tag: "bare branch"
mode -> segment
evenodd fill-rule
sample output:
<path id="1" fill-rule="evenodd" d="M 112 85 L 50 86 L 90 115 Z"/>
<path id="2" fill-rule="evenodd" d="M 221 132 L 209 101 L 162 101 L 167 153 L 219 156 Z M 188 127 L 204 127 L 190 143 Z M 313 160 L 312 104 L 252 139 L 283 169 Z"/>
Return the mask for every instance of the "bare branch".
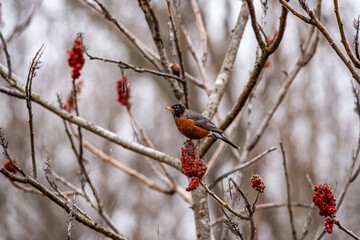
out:
<path id="1" fill-rule="evenodd" d="M 165 50 L 163 41 L 160 34 L 160 26 L 154 11 L 149 1 L 150 0 L 139 0 L 139 4 L 141 9 L 144 13 L 149 29 L 153 37 L 153 39 L 159 53 L 162 65 L 164 67 L 165 71 L 166 72 L 170 73 L 171 71 L 169 61 Z"/>
<path id="2" fill-rule="evenodd" d="M 160 59 L 158 55 L 155 53 L 142 42 L 129 30 L 123 25 L 114 17 L 111 14 L 105 6 L 98 0 L 94 0 L 98 6 L 98 7 L 86 0 L 83 0 L 83 2 L 103 16 L 103 18 L 107 20 L 116 26 L 129 40 L 143 55 L 146 58 L 159 70 L 162 71 L 163 69 L 159 63 Z"/>
<path id="3" fill-rule="evenodd" d="M 341 42 L 343 45 L 345 49 L 347 54 L 352 62 L 356 68 L 360 68 L 360 63 L 358 59 L 354 56 L 351 50 L 348 42 L 346 38 L 345 32 L 343 27 L 343 23 L 340 15 L 340 11 L 338 3 L 338 0 L 333 0 L 334 6 L 334 10 L 338 26 L 341 38 Z"/>
<path id="4" fill-rule="evenodd" d="M 10 56 L 8 51 L 7 49 L 7 45 L 5 40 L 0 30 L 0 38 L 2 43 L 2 47 L 3 47 L 7 63 L 8 71 L 8 78 L 11 78 L 12 71 L 11 62 Z"/>
<path id="5" fill-rule="evenodd" d="M 292 209 L 291 202 L 291 191 L 290 182 L 288 174 L 286 159 L 286 154 L 283 146 L 282 139 L 280 142 L 280 146 L 282 154 L 283 160 L 283 164 L 285 177 L 287 190 L 288 214 L 289 212 L 291 231 L 292 229 L 292 235 L 294 240 L 297 240 L 296 231 L 294 224 L 293 207 Z"/>
<path id="6" fill-rule="evenodd" d="M 123 139 L 114 133 L 106 129 L 96 125 L 91 122 L 80 117 L 75 116 L 69 113 L 64 110 L 59 108 L 54 104 L 46 100 L 39 95 L 32 91 L 32 100 L 62 118 L 68 121 L 80 126 L 89 131 L 125 148 L 149 157 L 158 161 L 163 162 L 181 171 L 181 164 L 180 160 L 172 156 L 166 154 L 162 152 L 149 148 L 135 142 Z M 18 82 L 22 82 L 20 77 L 13 73 L 11 79 L 9 79 L 12 86 L 21 92 L 25 94 L 25 87 Z M 4 65 L 0 63 L 0 75 L 5 78 L 7 75 L 7 69 Z"/>
<path id="7" fill-rule="evenodd" d="M 245 202 L 245 206 L 247 210 L 249 215 L 250 227 L 250 240 L 252 240 L 255 238 L 255 234 L 256 230 L 254 222 L 253 215 L 255 211 L 255 207 L 250 204 L 248 199 L 247 197 L 241 189 L 230 176 L 229 180 L 235 187 L 238 192 L 241 195 Z"/>
<path id="8" fill-rule="evenodd" d="M 160 76 L 165 77 L 171 78 L 176 80 L 182 83 L 184 83 L 184 79 L 181 78 L 171 73 L 166 73 L 150 69 L 144 68 L 140 66 L 135 66 L 129 63 L 123 61 L 110 59 L 99 57 L 93 56 L 88 53 L 86 49 L 84 49 L 85 54 L 91 59 L 89 60 L 97 60 L 109 63 L 117 64 L 119 66 L 124 69 L 131 69 L 136 72 L 141 73 L 145 72 Z"/>
<path id="9" fill-rule="evenodd" d="M 228 144 L 222 141 L 221 141 L 211 158 L 208 162 L 207 167 L 208 167 L 207 174 L 212 170 L 215 165 L 215 163 L 219 160 L 221 155 L 225 149 L 228 145 Z M 240 113 L 234 121 L 233 127 L 227 132 L 229 133 L 224 135 L 228 138 L 230 138 L 235 133 L 239 126 L 239 123 L 241 119 L 241 115 Z M 236 149 L 235 152 L 237 153 Z"/>
<path id="10" fill-rule="evenodd" d="M 238 223 L 232 220 L 231 219 L 227 214 L 223 208 L 221 206 L 220 210 L 221 209 L 223 213 L 226 217 L 226 219 L 221 218 L 225 226 L 225 228 L 229 229 L 234 235 L 238 237 L 242 240 L 244 240 L 244 239 L 241 233 L 239 228 Z"/>
<path id="11" fill-rule="evenodd" d="M 201 38 L 203 52 L 202 59 L 202 63 L 204 66 L 207 60 L 207 34 L 202 18 L 200 9 L 197 1 L 195 0 L 190 0 L 191 5 L 195 16 L 196 22 Z"/>
<path id="12" fill-rule="evenodd" d="M 6 39 L 6 43 L 8 44 L 9 43 L 13 40 L 15 36 L 19 35 L 29 26 L 31 22 L 33 17 L 38 9 L 40 9 L 40 5 L 42 4 L 42 1 L 38 1 L 38 5 L 37 3 L 34 8 L 27 18 L 26 18 L 20 23 L 11 31 Z"/>
<path id="13" fill-rule="evenodd" d="M 308 211 L 307 217 L 305 222 L 304 225 L 301 238 L 300 239 L 300 240 L 304 240 L 306 237 L 309 231 L 309 227 L 311 222 L 313 210 L 315 208 L 315 204 L 313 203 L 312 203 Z"/>
<path id="14" fill-rule="evenodd" d="M 358 18 L 354 20 L 353 25 L 356 31 L 356 32 L 354 36 L 355 53 L 357 59 L 360 61 L 359 46 L 359 30 L 360 26 L 359 21 L 360 16 L 358 16 Z"/>
<path id="15" fill-rule="evenodd" d="M 10 96 L 15 97 L 19 99 L 25 99 L 25 95 L 21 93 L 16 90 L 11 89 L 4 87 L 0 86 L 0 92 L 4 93 Z"/>
<path id="16" fill-rule="evenodd" d="M 251 23 L 255 36 L 259 46 L 260 46 L 261 50 L 264 51 L 266 47 L 266 45 L 263 39 L 262 38 L 260 28 L 256 18 L 255 8 L 252 0 L 246 0 L 247 5 L 250 13 Z"/>
<path id="17" fill-rule="evenodd" d="M 158 20 L 152 7 L 149 0 L 139 0 L 139 3 L 140 7 L 144 13 L 149 29 L 152 35 L 153 39 L 158 51 L 163 68 L 165 72 L 169 73 L 173 72 L 171 70 L 169 61 L 165 50 L 163 41 L 160 34 L 160 28 Z M 184 91 L 181 90 L 178 85 L 178 82 L 169 79 L 170 86 L 172 87 L 173 91 L 174 94 L 176 98 L 185 104 L 185 96 Z"/>
<path id="18" fill-rule="evenodd" d="M 278 47 L 283 37 L 284 32 L 286 27 L 287 12 L 286 8 L 282 8 L 280 20 L 278 28 L 278 34 L 273 44 L 267 47 L 266 51 L 262 51 L 262 53 L 258 59 L 257 59 L 249 78 L 248 82 L 245 86 L 242 93 L 238 98 L 235 104 L 230 110 L 227 115 L 224 119 L 219 125 L 219 129 L 224 130 L 229 126 L 243 108 L 245 104 L 249 98 L 258 81 L 262 71 L 268 58 Z M 216 139 L 208 138 L 200 144 L 198 151 L 199 155 L 204 155 Z"/>
<path id="19" fill-rule="evenodd" d="M 223 207 L 227 209 L 230 212 L 241 219 L 246 220 L 250 220 L 250 217 L 248 216 L 243 215 L 238 212 L 229 206 L 229 204 L 220 199 L 218 196 L 207 187 L 206 183 L 203 183 L 200 179 L 200 183 L 204 188 L 206 193 L 209 195 Z"/>
<path id="20" fill-rule="evenodd" d="M 68 214 L 71 210 L 69 203 L 68 203 L 57 196 L 44 186 L 45 185 L 40 184 L 37 180 L 26 174 L 25 178 L 21 178 L 15 175 L 14 175 L 2 168 L 0 168 L 0 172 L 11 179 L 11 180 L 29 184 L 41 192 L 45 196 L 65 210 Z M 124 236 L 112 232 L 103 226 L 99 223 L 91 219 L 78 210 L 73 212 L 73 215 L 77 221 L 98 232 L 112 239 L 121 240 L 127 240 Z"/>
<path id="21" fill-rule="evenodd" d="M 311 20 L 311 23 L 308 22 L 301 18 L 300 19 L 309 24 L 313 24 L 323 35 L 325 37 L 329 44 L 343 62 L 344 64 L 348 69 L 352 75 L 352 76 L 360 85 L 360 76 L 354 68 L 351 61 L 349 61 L 341 50 L 340 48 L 335 42 L 331 35 L 327 29 L 320 21 L 318 17 L 314 14 L 313 10 L 309 9 L 307 10 L 308 14 Z M 301 0 L 300 3 L 302 3 L 306 4 L 305 0 Z M 296 15 L 294 15 L 298 17 L 300 16 Z"/>
<path id="22" fill-rule="evenodd" d="M 341 221 L 335 220 L 335 222 L 334 222 L 339 228 L 340 229 L 349 235 L 353 238 L 357 240 L 360 240 L 360 237 L 356 235 L 350 230 L 343 226 L 340 222 Z"/>
<path id="23" fill-rule="evenodd" d="M 238 51 L 249 15 L 249 11 L 247 5 L 243 4 L 240 10 L 236 24 L 231 36 L 229 44 L 219 73 L 216 78 L 214 87 L 209 97 L 206 105 L 202 114 L 206 117 L 210 119 L 214 116 L 217 111 L 218 106 L 224 94 L 227 84 L 229 81 L 236 58 Z"/>
<path id="24" fill-rule="evenodd" d="M 238 166 L 223 174 L 218 177 L 217 177 L 215 181 L 209 185 L 209 189 L 212 189 L 218 182 L 232 174 L 245 168 L 251 165 L 256 162 L 269 153 L 276 150 L 276 148 L 274 147 L 272 147 L 263 152 L 249 161 Z"/>
<path id="25" fill-rule="evenodd" d="M 288 1 L 283 0 L 279 0 L 280 3 L 288 10 L 294 15 L 303 21 L 309 24 L 313 24 L 313 21 L 309 18 L 306 17 L 302 15 L 293 8 L 286 2 Z"/>
<path id="26" fill-rule="evenodd" d="M 29 70 L 28 73 L 25 89 L 26 105 L 28 110 L 29 120 L 28 119 L 30 133 L 30 137 L 31 155 L 32 161 L 33 175 L 36 180 L 37 178 L 37 174 L 36 159 L 35 154 L 34 137 L 33 122 L 33 118 L 31 102 L 31 91 L 33 78 L 36 76 L 36 71 L 40 68 L 42 64 L 40 60 L 41 57 L 43 53 L 44 48 L 44 44 L 43 43 L 33 59 Z"/>
<path id="27" fill-rule="evenodd" d="M 174 6 L 174 1 L 171 1 L 167 0 L 168 12 L 169 12 L 170 24 L 169 31 L 173 33 L 173 44 L 175 48 L 176 52 L 176 56 L 178 57 L 178 61 L 180 65 L 180 77 L 184 79 L 185 74 L 183 56 L 180 46 L 179 39 L 178 24 L 176 24 L 176 19 L 173 13 L 173 10 L 176 11 L 176 9 Z M 188 91 L 187 82 L 185 79 L 182 83 L 183 85 L 184 97 L 184 101 L 185 107 L 189 108 L 188 107 Z M 173 65 L 174 64 L 170 65 L 171 69 L 172 69 Z"/>
<path id="28" fill-rule="evenodd" d="M 67 240 L 71 240 L 72 238 L 71 232 L 72 228 L 72 223 L 74 219 L 73 213 L 74 211 L 74 207 L 71 203 L 70 205 L 70 210 L 68 214 L 66 222 L 67 222 Z M 74 195 L 73 201 L 76 201 L 76 195 Z"/>
<path id="29" fill-rule="evenodd" d="M 84 147 L 97 156 L 103 161 L 108 163 L 122 171 L 132 177 L 133 177 L 143 183 L 148 187 L 156 191 L 166 194 L 173 194 L 175 190 L 169 189 L 171 190 L 164 189 L 160 187 L 153 181 L 141 173 L 120 163 L 110 156 L 101 151 L 89 143 L 85 141 L 83 143 Z M 185 193 L 182 191 L 183 192 L 178 192 L 180 196 L 184 198 L 186 202 L 191 203 L 191 199 L 190 195 Z"/>

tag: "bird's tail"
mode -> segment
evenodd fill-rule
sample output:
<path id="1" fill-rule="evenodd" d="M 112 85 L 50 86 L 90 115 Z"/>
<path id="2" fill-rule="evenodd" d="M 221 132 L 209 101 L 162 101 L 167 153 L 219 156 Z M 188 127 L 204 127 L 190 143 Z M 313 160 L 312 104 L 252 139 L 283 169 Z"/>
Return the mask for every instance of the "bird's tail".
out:
<path id="1" fill-rule="evenodd" d="M 211 135 L 215 136 L 215 137 L 220 139 L 225 142 L 231 146 L 236 149 L 241 149 L 238 146 L 233 143 L 222 134 L 217 132 L 211 132 Z"/>

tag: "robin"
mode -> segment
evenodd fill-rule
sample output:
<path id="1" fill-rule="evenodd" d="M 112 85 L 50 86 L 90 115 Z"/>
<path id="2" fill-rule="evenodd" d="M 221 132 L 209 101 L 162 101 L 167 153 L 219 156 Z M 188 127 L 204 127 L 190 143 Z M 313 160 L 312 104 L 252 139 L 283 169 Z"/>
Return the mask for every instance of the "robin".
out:
<path id="1" fill-rule="evenodd" d="M 233 143 L 223 135 L 223 131 L 217 128 L 210 120 L 198 113 L 185 108 L 185 107 L 180 104 L 175 104 L 175 105 L 165 108 L 171 111 L 175 121 L 176 126 L 181 133 L 188 138 L 195 139 L 199 140 L 207 136 L 213 136 L 224 141 L 233 147 L 237 149 L 240 148 Z"/>

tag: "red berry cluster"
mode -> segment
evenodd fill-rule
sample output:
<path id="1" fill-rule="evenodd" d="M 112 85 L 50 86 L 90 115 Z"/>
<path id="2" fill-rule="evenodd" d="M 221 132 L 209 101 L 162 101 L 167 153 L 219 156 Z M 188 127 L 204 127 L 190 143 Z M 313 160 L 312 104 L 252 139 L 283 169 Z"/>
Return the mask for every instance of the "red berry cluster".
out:
<path id="1" fill-rule="evenodd" d="M 15 174 L 17 173 L 17 169 L 12 165 L 9 159 L 8 159 L 4 165 L 4 168 L 10 172 L 13 172 L 11 173 Z M 12 160 L 16 166 L 18 165 L 17 161 L 14 157 Z"/>
<path id="2" fill-rule="evenodd" d="M 262 193 L 263 193 L 266 187 L 264 184 L 264 183 L 261 177 L 257 174 L 253 174 L 251 178 L 250 179 L 250 180 L 252 184 L 253 185 L 251 185 L 254 190 L 259 192 Z"/>
<path id="3" fill-rule="evenodd" d="M 68 64 L 72 69 L 71 76 L 73 80 L 78 79 L 80 75 L 80 71 L 84 65 L 85 59 L 83 55 L 83 45 L 81 37 L 77 37 L 74 41 L 74 43 L 72 49 L 67 51 L 68 55 Z"/>
<path id="4" fill-rule="evenodd" d="M 124 76 L 120 78 L 117 83 L 117 90 L 118 96 L 117 101 L 126 106 L 128 106 L 129 105 L 130 91 L 131 82 L 128 79 L 126 75 L 122 75 Z"/>
<path id="5" fill-rule="evenodd" d="M 199 156 L 196 152 L 196 150 L 192 141 L 188 140 L 189 141 L 186 141 L 183 148 L 181 148 L 181 158 L 180 158 L 184 172 L 184 173 L 187 177 L 192 178 L 192 179 L 189 185 L 186 189 L 186 191 L 191 191 L 195 189 L 199 186 L 200 181 L 203 177 L 207 171 L 207 167 L 204 162 Z"/>
<path id="6" fill-rule="evenodd" d="M 336 205 L 336 200 L 334 197 L 329 185 L 327 184 L 320 184 L 322 185 L 315 186 L 314 189 L 314 195 L 312 199 L 314 203 L 319 209 L 319 214 L 320 216 L 324 216 L 326 217 L 325 222 L 325 226 L 328 233 L 332 233 L 332 229 L 334 222 L 335 214 L 337 210 L 335 207 Z"/>
<path id="7" fill-rule="evenodd" d="M 72 89 L 68 96 L 67 100 L 62 106 L 66 111 L 70 113 L 72 110 L 76 108 L 74 96 L 74 93 Z M 76 83 L 76 96 L 80 96 L 79 95 L 81 92 L 81 87 L 83 83 L 83 81 L 80 81 Z"/>
<path id="8" fill-rule="evenodd" d="M 325 225 L 324 223 L 326 231 L 330 234 L 332 233 L 333 226 L 335 221 L 335 219 L 330 217 L 327 217 L 325 220 Z"/>

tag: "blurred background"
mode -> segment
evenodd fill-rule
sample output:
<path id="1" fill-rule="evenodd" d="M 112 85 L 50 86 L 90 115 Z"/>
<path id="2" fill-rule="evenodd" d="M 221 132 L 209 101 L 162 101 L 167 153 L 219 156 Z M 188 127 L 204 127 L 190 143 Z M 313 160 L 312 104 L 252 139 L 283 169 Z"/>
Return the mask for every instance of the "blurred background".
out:
<path id="1" fill-rule="evenodd" d="M 248 160 L 275 145 L 276 150 L 242 172 L 242 180 L 238 183 L 253 201 L 256 194 L 251 188 L 249 179 L 253 172 L 261 174 L 266 186 L 265 193 L 260 196 L 259 203 L 286 202 L 286 187 L 279 142 L 282 138 L 287 157 L 293 201 L 310 205 L 313 191 L 305 176 L 309 174 L 314 184 L 329 183 L 336 196 L 341 192 L 353 152 L 357 146 L 359 131 L 359 120 L 354 111 L 354 98 L 351 84 L 358 85 L 322 35 L 315 56 L 299 73 L 260 141 L 250 154 Z M 1 32 L 6 38 L 18 24 L 22 23 L 35 11 L 28 27 L 8 43 L 13 71 L 25 81 L 31 61 L 42 44 L 46 47 L 42 58 L 43 65 L 33 82 L 32 90 L 55 103 L 57 93 L 65 101 L 72 87 L 70 69 L 67 64 L 67 50 L 71 48 L 77 33 L 83 32 L 84 42 L 90 55 L 120 60 L 148 68 L 154 68 L 120 31 L 81 1 L 32 1 L 11 0 L 1 1 Z M 196 239 L 194 217 L 189 204 L 177 195 L 166 195 L 152 190 L 115 168 L 103 162 L 86 150 L 85 157 L 89 162 L 86 166 L 106 209 L 121 233 L 132 239 Z M 67 235 L 66 214 L 60 207 L 41 196 L 23 192 L 16 188 L 4 177 L 0 175 L 0 239 L 64 239 Z M 157 149 L 178 158 L 184 138 L 176 129 L 171 114 L 164 108 L 177 102 L 168 83 L 162 77 L 125 70 L 132 85 L 130 103 L 137 122 L 142 126 Z M 117 102 L 116 84 L 122 74 L 116 65 L 86 59 L 80 78 L 84 83 L 80 97 L 79 108 L 82 117 L 117 134 L 125 139 L 137 141 L 126 108 Z M 309 27 L 289 13 L 287 30 L 279 49 L 270 58 L 271 66 L 265 69 L 263 77 L 257 87 L 252 105 L 251 128 L 247 129 L 248 112 L 244 111 L 233 141 L 242 148 L 247 130 L 253 135 L 272 104 L 286 76 L 283 72 L 290 72 L 300 53 L 300 45 L 304 39 Z M 33 104 L 35 142 L 40 180 L 47 186 L 43 171 L 45 157 L 50 155 L 52 169 L 80 188 L 79 167 L 64 130 L 62 119 L 38 105 Z M 206 70 L 212 88 L 222 63 L 231 34 L 243 1 L 198 0 L 208 35 L 209 52 Z M 31 163 L 27 109 L 24 101 L 0 93 L 0 124 L 9 143 L 9 152 L 27 172 L 31 172 Z M 229 84 L 218 110 L 220 116 L 224 117 L 242 91 L 255 62 L 256 52 L 256 42 L 249 20 L 247 24 Z M 103 0 L 104 4 L 112 14 L 150 48 L 156 49 L 143 14 L 136 1 L 117 1 Z M 258 239 L 290 239 L 291 233 L 287 207 L 257 210 L 255 215 Z M 120 162 L 141 172 L 158 183 L 162 184 L 141 155 L 132 152 L 84 130 L 84 137 L 91 143 Z M 344 225 L 359 235 L 360 203 L 358 199 L 360 178 L 350 186 L 337 217 Z M 200 37 L 189 1 L 181 1 L 181 14 L 199 57 L 202 53 Z M 219 175 L 239 165 L 239 160 L 227 146 L 214 168 L 204 178 L 209 184 Z M 360 13 L 360 4 L 357 0 L 340 6 L 347 38 L 353 48 L 353 21 Z M 277 28 L 281 8 L 278 1 L 268 1 L 265 31 L 269 37 Z M 166 1 L 153 0 L 152 4 L 159 19 L 163 39 L 168 50 L 168 18 Z M 189 82 L 189 104 L 191 109 L 201 112 L 207 101 L 206 92 Z M 323 1 L 323 22 L 335 39 L 340 44 L 332 3 Z M 73 239 L 103 239 L 103 236 L 75 222 L 73 229 Z M 313 239 L 317 232 L 323 229 L 324 218 L 319 216 L 316 209 L 312 211 L 312 218 L 307 239 Z M 296 230 L 300 236 L 308 212 L 307 208 L 294 208 Z M 200 75 L 193 59 L 188 51 L 183 51 L 185 69 L 200 80 Z M 213 234 L 216 239 L 237 239 L 220 224 L 213 225 Z M 101 221 L 98 214 L 79 196 L 76 203 L 96 220 Z M 210 217 L 212 222 L 222 215 L 217 204 L 209 197 Z M 171 173 L 181 187 L 185 188 L 188 184 L 187 178 L 176 170 L 169 167 Z M 325 235 L 323 239 L 350 239 L 335 227 L 332 235 Z M 226 192 L 229 182 L 223 181 L 214 191 L 219 194 L 225 191 L 224 198 L 230 200 Z M 220 141 L 216 141 L 204 159 L 206 163 L 210 159 Z M 254 1 L 259 22 L 263 10 L 260 1 Z M 6 64 L 5 56 L 2 50 L 0 57 L 1 63 Z M 242 228 L 248 229 L 247 223 L 239 222 Z M 308 1 L 311 8 L 315 8 L 315 1 Z M 1 86 L 8 86 L 4 79 L 0 79 Z M 1 166 L 6 161 L 2 156 L 0 160 Z"/>

